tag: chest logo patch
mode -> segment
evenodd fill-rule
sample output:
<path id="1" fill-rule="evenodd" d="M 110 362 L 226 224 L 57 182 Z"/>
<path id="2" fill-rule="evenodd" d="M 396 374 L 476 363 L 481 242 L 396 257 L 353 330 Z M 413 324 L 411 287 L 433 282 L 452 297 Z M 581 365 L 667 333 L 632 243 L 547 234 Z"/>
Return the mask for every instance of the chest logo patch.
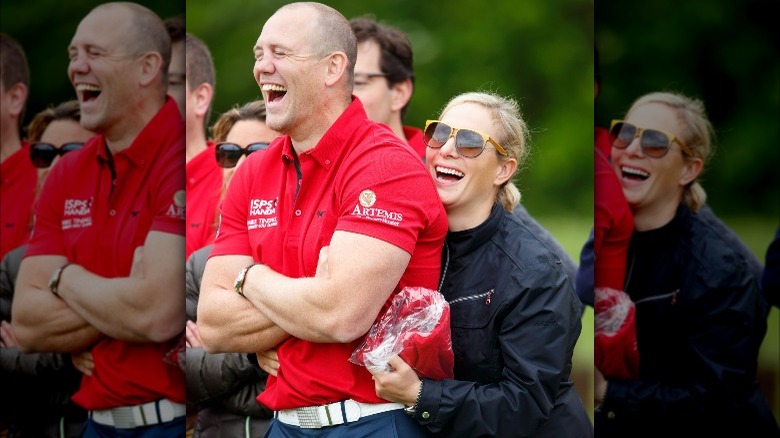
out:
<path id="1" fill-rule="evenodd" d="M 63 230 L 89 227 L 92 225 L 91 210 L 93 203 L 93 198 L 91 197 L 88 199 L 66 199 L 64 203 L 63 217 L 61 224 Z"/>
<path id="2" fill-rule="evenodd" d="M 359 201 L 362 206 L 367 208 L 371 207 L 375 204 L 376 200 L 376 194 L 371 190 L 368 189 L 361 192 L 359 196 Z"/>
<path id="3" fill-rule="evenodd" d="M 249 205 L 249 215 L 247 219 L 247 229 L 249 230 L 270 228 L 277 226 L 277 219 L 276 215 L 278 199 L 251 199 Z"/>

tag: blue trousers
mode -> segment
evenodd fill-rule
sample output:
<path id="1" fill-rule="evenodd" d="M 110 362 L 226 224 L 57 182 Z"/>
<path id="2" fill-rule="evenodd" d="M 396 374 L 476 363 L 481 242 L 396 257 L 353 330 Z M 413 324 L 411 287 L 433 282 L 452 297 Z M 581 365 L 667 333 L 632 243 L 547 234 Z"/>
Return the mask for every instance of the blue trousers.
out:
<path id="1" fill-rule="evenodd" d="M 333 426 L 323 427 L 319 429 L 305 429 L 292 425 L 285 424 L 276 419 L 272 420 L 263 438 L 307 438 L 311 437 L 324 438 L 405 438 L 426 437 L 430 436 L 427 430 L 402 410 L 394 410 L 365 417 L 354 422 Z"/>
<path id="2" fill-rule="evenodd" d="M 186 431 L 186 416 L 181 416 L 171 421 L 160 424 L 130 429 L 121 429 L 97 423 L 88 418 L 85 422 L 81 437 L 86 438 L 176 438 L 185 437 Z"/>

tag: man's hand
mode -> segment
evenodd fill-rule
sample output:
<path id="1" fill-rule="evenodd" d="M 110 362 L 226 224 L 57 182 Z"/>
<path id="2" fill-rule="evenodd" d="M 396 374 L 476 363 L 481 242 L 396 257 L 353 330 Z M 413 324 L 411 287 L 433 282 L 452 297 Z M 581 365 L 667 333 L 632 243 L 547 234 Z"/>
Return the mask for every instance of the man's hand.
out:
<path id="1" fill-rule="evenodd" d="M 188 320 L 186 323 L 186 344 L 188 348 L 193 348 L 202 347 L 202 342 L 199 331 L 197 325 L 194 321 Z"/>
<path id="2" fill-rule="evenodd" d="M 3 320 L 0 324 L 0 347 L 9 348 L 14 347 L 18 348 L 19 345 L 13 332 L 13 328 L 10 322 Z"/>

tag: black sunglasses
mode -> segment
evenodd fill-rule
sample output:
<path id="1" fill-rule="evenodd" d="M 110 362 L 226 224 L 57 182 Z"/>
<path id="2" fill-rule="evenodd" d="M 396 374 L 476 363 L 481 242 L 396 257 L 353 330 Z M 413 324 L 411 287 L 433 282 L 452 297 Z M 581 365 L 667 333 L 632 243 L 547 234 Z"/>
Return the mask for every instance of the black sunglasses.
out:
<path id="1" fill-rule="evenodd" d="M 217 144 L 215 150 L 217 163 L 220 167 L 227 168 L 232 168 L 236 166 L 241 157 L 245 155 L 247 156 L 256 151 L 268 149 L 270 143 L 264 142 L 257 142 L 249 144 L 248 146 L 244 148 L 234 143 L 223 142 Z"/>
<path id="2" fill-rule="evenodd" d="M 628 122 L 621 120 L 612 120 L 611 127 L 609 133 L 612 146 L 618 149 L 626 149 L 636 137 L 640 137 L 640 144 L 643 154 L 653 158 L 660 158 L 666 155 L 670 149 L 672 141 L 680 144 L 683 153 L 689 156 L 693 155 L 690 149 L 678 138 L 671 134 L 655 129 L 645 129 Z"/>
<path id="3" fill-rule="evenodd" d="M 441 148 L 451 137 L 455 136 L 455 147 L 457 151 L 461 156 L 469 158 L 475 158 L 482 153 L 487 143 L 491 143 L 501 155 L 507 156 L 506 150 L 493 139 L 487 135 L 474 130 L 456 128 L 437 120 L 427 120 L 424 131 L 424 142 L 428 147 L 436 149 Z"/>
<path id="4" fill-rule="evenodd" d="M 38 142 L 30 145 L 30 157 L 34 166 L 38 168 L 48 168 L 56 157 L 71 151 L 79 149 L 83 146 L 83 142 L 69 142 L 64 144 L 59 147 L 49 143 Z"/>

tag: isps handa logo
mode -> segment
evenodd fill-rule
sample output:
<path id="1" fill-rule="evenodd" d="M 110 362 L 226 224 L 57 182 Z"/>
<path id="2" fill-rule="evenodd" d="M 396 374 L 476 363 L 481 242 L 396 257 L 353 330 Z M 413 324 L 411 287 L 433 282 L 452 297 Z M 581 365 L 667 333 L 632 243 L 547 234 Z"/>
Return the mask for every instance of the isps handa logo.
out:
<path id="1" fill-rule="evenodd" d="M 249 215 L 247 219 L 247 229 L 250 230 L 274 227 L 278 224 L 276 215 L 278 200 L 278 198 L 274 199 L 250 199 L 249 206 Z"/>
<path id="2" fill-rule="evenodd" d="M 66 199 L 64 203 L 63 217 L 61 224 L 63 230 L 82 228 L 90 227 L 92 224 L 92 219 L 91 215 L 93 203 L 93 198 L 91 197 L 87 199 Z"/>
<path id="3" fill-rule="evenodd" d="M 171 204 L 169 204 L 166 214 L 169 217 L 184 220 L 186 213 L 186 194 L 185 190 L 178 190 L 174 195 Z"/>

